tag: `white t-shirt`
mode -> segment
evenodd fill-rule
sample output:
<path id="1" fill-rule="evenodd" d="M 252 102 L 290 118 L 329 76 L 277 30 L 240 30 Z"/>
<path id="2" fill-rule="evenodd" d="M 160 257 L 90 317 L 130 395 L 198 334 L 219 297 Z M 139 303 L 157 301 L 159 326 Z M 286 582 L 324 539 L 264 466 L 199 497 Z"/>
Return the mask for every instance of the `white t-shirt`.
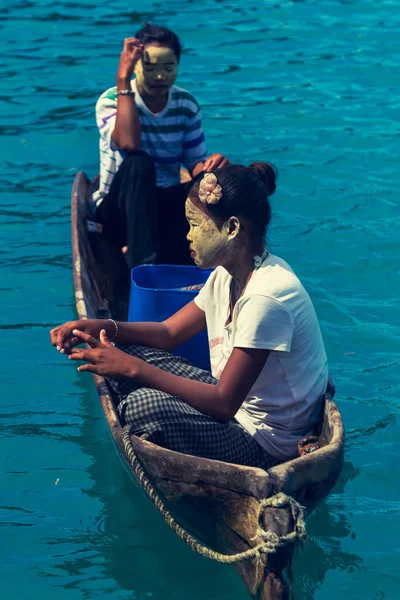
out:
<path id="1" fill-rule="evenodd" d="M 269 254 L 259 269 L 254 272 L 243 294 L 234 307 L 231 324 L 225 325 L 229 312 L 229 295 L 232 278 L 223 267 L 218 267 L 211 275 L 195 300 L 198 307 L 205 312 L 209 339 L 211 370 L 214 377 L 219 378 L 231 354 L 234 347 L 267 349 L 271 351 L 262 371 L 234 418 L 272 455 L 281 460 L 287 460 L 297 455 L 297 443 L 302 437 L 312 434 L 322 408 L 321 399 L 326 389 L 328 376 L 327 358 L 315 310 L 308 294 L 288 264 L 279 257 Z"/>

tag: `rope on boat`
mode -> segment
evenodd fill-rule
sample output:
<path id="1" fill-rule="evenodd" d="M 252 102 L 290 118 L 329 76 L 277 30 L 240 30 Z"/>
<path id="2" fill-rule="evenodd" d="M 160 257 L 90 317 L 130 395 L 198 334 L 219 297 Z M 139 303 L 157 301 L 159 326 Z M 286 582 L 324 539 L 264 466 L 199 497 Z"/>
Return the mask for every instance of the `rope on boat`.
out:
<path id="1" fill-rule="evenodd" d="M 149 498 L 158 509 L 166 522 L 177 535 L 196 552 L 203 556 L 222 563 L 231 564 L 255 557 L 260 558 L 261 553 L 273 553 L 282 546 L 289 543 L 303 543 L 306 537 L 306 533 L 304 521 L 305 517 L 305 509 L 292 497 L 280 492 L 271 497 L 260 500 L 258 512 L 258 527 L 257 534 L 262 540 L 259 544 L 248 550 L 230 555 L 217 552 L 205 546 L 183 528 L 173 517 L 154 488 L 147 476 L 133 448 L 130 436 L 130 425 L 123 427 L 122 439 L 127 456 L 139 483 Z M 263 510 L 267 507 L 277 507 L 282 508 L 286 507 L 290 509 L 294 524 L 293 531 L 287 535 L 279 536 L 273 532 L 264 530 L 260 524 Z"/>

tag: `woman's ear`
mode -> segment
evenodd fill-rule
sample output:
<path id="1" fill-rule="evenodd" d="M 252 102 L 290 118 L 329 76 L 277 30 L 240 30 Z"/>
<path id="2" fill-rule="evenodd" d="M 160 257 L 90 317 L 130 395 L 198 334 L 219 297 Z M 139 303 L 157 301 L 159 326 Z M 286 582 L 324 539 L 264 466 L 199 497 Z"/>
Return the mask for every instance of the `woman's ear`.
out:
<path id="1" fill-rule="evenodd" d="M 242 227 L 242 225 L 240 221 L 236 216 L 233 216 L 228 219 L 227 223 L 228 229 L 228 235 L 230 239 L 234 239 L 238 234 L 240 230 Z"/>

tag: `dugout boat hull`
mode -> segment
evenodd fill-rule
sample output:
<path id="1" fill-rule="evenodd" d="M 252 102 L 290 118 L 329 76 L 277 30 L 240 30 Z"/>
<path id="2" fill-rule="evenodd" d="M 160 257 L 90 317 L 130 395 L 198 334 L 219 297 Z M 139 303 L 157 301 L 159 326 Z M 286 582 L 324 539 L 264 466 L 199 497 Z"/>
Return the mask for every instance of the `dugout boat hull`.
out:
<path id="1" fill-rule="evenodd" d="M 320 449 L 265 471 L 261 469 L 236 465 L 182 454 L 160 447 L 134 435 L 130 435 L 130 442 L 138 460 L 152 486 L 175 520 L 193 536 L 213 551 L 229 555 L 254 548 L 262 542 L 260 530 L 273 531 L 280 537 L 292 533 L 295 527 L 292 513 L 286 505 L 269 507 L 260 510 L 260 501 L 281 492 L 293 498 L 305 507 L 307 516 L 325 498 L 335 483 L 342 469 L 344 446 L 344 432 L 340 414 L 335 403 L 327 395 L 319 435 Z M 96 186 L 96 179 L 90 182 L 84 173 L 76 174 L 72 190 L 72 245 L 74 286 L 77 311 L 80 319 L 111 317 L 126 321 L 129 297 L 129 273 L 122 253 L 105 242 L 101 234 L 87 229 L 88 209 L 87 197 Z M 284 600 L 289 597 L 289 587 L 283 572 L 291 560 L 295 545 L 287 543 L 279 547 L 276 552 L 262 554 L 233 564 L 242 578 L 250 595 L 257 600 Z M 127 452 L 122 429 L 110 390 L 102 377 L 93 375 L 103 410 L 113 438 L 122 459 L 139 484 L 137 472 Z"/>

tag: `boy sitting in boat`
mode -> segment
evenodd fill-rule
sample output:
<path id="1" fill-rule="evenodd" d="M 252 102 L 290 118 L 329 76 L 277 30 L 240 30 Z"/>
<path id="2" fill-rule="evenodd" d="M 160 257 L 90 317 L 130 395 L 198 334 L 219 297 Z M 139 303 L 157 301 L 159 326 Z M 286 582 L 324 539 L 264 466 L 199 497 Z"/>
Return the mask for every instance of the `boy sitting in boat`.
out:
<path id="1" fill-rule="evenodd" d="M 77 370 L 105 376 L 115 393 L 121 421 L 130 425 L 132 434 L 146 434 L 150 441 L 179 452 L 246 465 L 267 468 L 296 456 L 298 440 L 313 433 L 322 410 L 322 399 L 328 383 L 327 359 L 316 313 L 307 292 L 288 264 L 280 258 L 269 253 L 265 245 L 265 237 L 271 214 L 269 196 L 275 192 L 275 169 L 267 163 L 255 163 L 249 166 L 229 165 L 204 175 L 193 186 L 186 201 L 186 215 L 190 228 L 187 237 L 192 258 L 199 267 L 215 269 L 195 299 L 163 323 L 127 323 L 110 320 L 89 320 L 69 322 L 51 331 L 51 343 L 72 360 L 85 361 Z M 169 353 L 207 327 L 209 341 L 211 372 L 194 367 L 186 360 Z M 77 348 L 83 341 L 90 345 L 90 349 Z"/>
<path id="2" fill-rule="evenodd" d="M 96 117 L 100 135 L 100 177 L 99 188 L 92 196 L 94 219 L 102 223 L 103 234 L 112 243 L 124 249 L 129 267 L 152 262 L 178 264 L 188 264 L 190 260 L 185 239 L 187 229 L 183 209 L 190 183 L 180 183 L 181 162 L 193 176 L 226 165 L 229 161 L 221 154 L 213 154 L 207 158 L 205 141 L 202 129 L 200 109 L 193 95 L 175 84 L 182 47 L 178 38 L 170 29 L 146 24 L 134 37 L 125 39 L 117 72 L 116 85 L 103 93 L 96 104 Z M 131 80 L 134 72 L 137 78 Z"/>

